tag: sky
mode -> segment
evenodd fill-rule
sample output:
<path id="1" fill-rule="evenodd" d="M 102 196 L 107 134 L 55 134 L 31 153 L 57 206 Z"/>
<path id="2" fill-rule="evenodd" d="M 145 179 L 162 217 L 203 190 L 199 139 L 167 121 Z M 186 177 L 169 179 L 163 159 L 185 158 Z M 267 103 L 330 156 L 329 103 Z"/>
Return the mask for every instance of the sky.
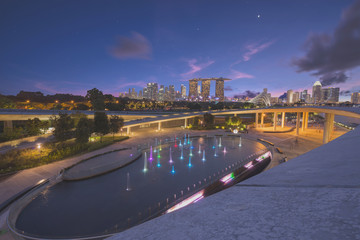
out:
<path id="1" fill-rule="evenodd" d="M 194 78 L 225 77 L 233 80 L 225 82 L 225 95 L 229 97 L 243 94 L 247 91 L 261 92 L 264 87 L 274 96 L 278 96 L 290 89 L 297 91 L 311 88 L 314 82 L 320 80 L 325 86 L 339 87 L 342 92 L 342 99 L 347 100 L 351 92 L 360 90 L 360 0 L 272 0 L 260 0 L 148 1 L 76 0 L 78 1 L 1 0 L 0 5 L 0 94 L 17 94 L 20 90 L 31 91 L 40 91 L 46 94 L 65 93 L 85 95 L 87 90 L 97 88 L 106 93 L 116 96 L 130 88 L 141 89 L 149 82 L 156 82 L 160 85 L 175 85 L 175 90 L 180 90 L 180 85 L 185 84 L 188 90 L 188 80 Z M 214 95 L 215 88 L 212 84 L 211 94 Z"/>

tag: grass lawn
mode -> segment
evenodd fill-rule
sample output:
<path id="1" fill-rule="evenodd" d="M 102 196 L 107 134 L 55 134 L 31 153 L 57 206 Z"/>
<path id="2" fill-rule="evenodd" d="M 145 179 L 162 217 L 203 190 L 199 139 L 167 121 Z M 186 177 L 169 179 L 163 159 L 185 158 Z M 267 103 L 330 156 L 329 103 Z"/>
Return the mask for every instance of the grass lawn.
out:
<path id="1" fill-rule="evenodd" d="M 116 142 L 119 142 L 129 138 L 128 136 L 117 136 L 114 138 L 111 136 L 104 136 L 102 142 L 98 141 L 94 142 L 90 142 L 83 144 L 76 143 L 74 139 L 72 139 L 62 143 L 47 143 L 42 146 L 40 150 L 31 148 L 16 150 L 18 149 L 11 150 L 3 154 L 0 154 L 0 174 L 10 173 L 24 169 L 31 168 L 50 163 L 57 161 L 62 160 L 69 157 L 93 151 L 110 145 Z"/>

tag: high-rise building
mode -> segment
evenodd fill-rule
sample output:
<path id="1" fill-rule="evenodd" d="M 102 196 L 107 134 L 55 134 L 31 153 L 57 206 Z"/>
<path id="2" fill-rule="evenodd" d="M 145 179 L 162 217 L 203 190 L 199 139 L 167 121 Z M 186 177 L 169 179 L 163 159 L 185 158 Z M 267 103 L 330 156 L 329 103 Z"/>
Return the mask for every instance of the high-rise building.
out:
<path id="1" fill-rule="evenodd" d="M 360 92 L 355 92 L 351 94 L 351 103 L 356 104 L 360 104 Z"/>
<path id="2" fill-rule="evenodd" d="M 321 85 L 320 81 L 316 81 L 313 86 L 312 90 L 312 94 L 313 102 L 316 103 L 320 103 L 322 99 L 322 85 Z"/>
<path id="3" fill-rule="evenodd" d="M 165 92 L 164 85 L 160 85 L 158 97 L 159 102 L 160 101 L 164 101 L 165 100 L 164 96 L 165 98 Z"/>
<path id="4" fill-rule="evenodd" d="M 149 92 L 147 87 L 144 87 L 143 90 L 143 98 L 148 99 L 149 97 Z"/>
<path id="5" fill-rule="evenodd" d="M 293 90 L 288 90 L 287 93 L 287 99 L 286 103 L 289 104 L 294 103 L 293 98 Z"/>
<path id="6" fill-rule="evenodd" d="M 335 103 L 339 101 L 339 95 L 340 89 L 338 88 L 332 88 L 328 87 L 330 88 L 324 88 L 321 90 L 322 94 L 321 102 L 331 103 Z"/>
<path id="7" fill-rule="evenodd" d="M 294 92 L 293 95 L 293 103 L 295 103 L 299 102 L 300 98 L 300 93 L 298 92 Z"/>
<path id="8" fill-rule="evenodd" d="M 175 99 L 175 90 L 174 85 L 169 85 L 169 99 L 170 101 L 174 101 Z"/>
<path id="9" fill-rule="evenodd" d="M 197 96 L 201 96 L 201 85 L 198 85 L 197 88 Z"/>
<path id="10" fill-rule="evenodd" d="M 182 84 L 181 85 L 181 98 L 186 98 L 186 86 Z"/>
<path id="11" fill-rule="evenodd" d="M 215 98 L 218 98 L 220 102 L 221 101 L 224 101 L 224 80 L 220 79 L 217 79 L 216 81 L 215 94 Z"/>
<path id="12" fill-rule="evenodd" d="M 197 80 L 191 79 L 193 80 L 189 80 L 189 99 L 193 99 L 197 97 L 198 95 L 197 91 L 198 85 Z"/>
<path id="13" fill-rule="evenodd" d="M 157 100 L 158 90 L 158 84 L 156 83 L 147 83 L 148 94 L 148 98 L 153 100 Z"/>
<path id="14" fill-rule="evenodd" d="M 139 90 L 138 98 L 141 99 L 143 98 L 142 91 L 143 90 Z"/>
<path id="15" fill-rule="evenodd" d="M 207 101 L 209 99 L 210 93 L 210 83 L 211 81 L 207 79 L 203 79 L 205 80 L 202 80 L 201 89 L 201 96 L 203 101 Z"/>

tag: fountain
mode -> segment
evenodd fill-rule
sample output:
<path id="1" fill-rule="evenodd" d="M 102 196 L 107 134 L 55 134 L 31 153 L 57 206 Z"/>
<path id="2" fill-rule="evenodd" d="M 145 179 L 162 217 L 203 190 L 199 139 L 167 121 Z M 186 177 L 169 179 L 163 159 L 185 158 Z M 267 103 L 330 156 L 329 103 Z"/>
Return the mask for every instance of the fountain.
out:
<path id="1" fill-rule="evenodd" d="M 187 141 L 186 140 L 186 133 L 184 136 L 184 144 L 185 146 Z"/>
<path id="2" fill-rule="evenodd" d="M 218 156 L 217 151 L 218 153 L 218 148 L 216 146 L 215 150 L 214 157 L 217 157 Z"/>
<path id="3" fill-rule="evenodd" d="M 203 156 L 202 161 L 205 162 L 206 161 L 205 156 L 205 148 L 203 151 Z"/>
<path id="4" fill-rule="evenodd" d="M 191 156 L 189 156 L 189 161 L 188 166 L 189 168 L 192 167 L 191 158 Z"/>
<path id="5" fill-rule="evenodd" d="M 152 161 L 153 159 L 152 155 L 153 153 L 152 146 L 150 146 L 150 155 L 149 160 Z"/>
<path id="6" fill-rule="evenodd" d="M 239 147 L 243 146 L 242 145 L 242 141 L 241 136 L 239 142 Z"/>
<path id="7" fill-rule="evenodd" d="M 227 152 L 226 147 L 224 147 L 223 153 L 226 154 Z"/>
<path id="8" fill-rule="evenodd" d="M 131 191 L 130 182 L 130 174 L 128 171 L 127 176 L 127 186 L 126 191 Z"/>
<path id="9" fill-rule="evenodd" d="M 159 143 L 159 151 L 162 151 L 161 140 L 160 138 Z"/>
<path id="10" fill-rule="evenodd" d="M 178 146 L 176 140 L 176 135 L 174 141 L 175 141 L 174 146 L 176 149 Z"/>
<path id="11" fill-rule="evenodd" d="M 212 147 L 214 150 L 218 144 L 217 141 L 216 136 L 214 139 L 215 142 L 213 146 Z"/>
<path id="12" fill-rule="evenodd" d="M 182 161 L 183 157 L 183 147 L 181 147 L 181 154 L 180 158 Z"/>
<path id="13" fill-rule="evenodd" d="M 147 154 L 148 153 L 144 152 L 144 166 L 143 171 L 144 173 L 148 171 L 147 164 Z"/>
<path id="14" fill-rule="evenodd" d="M 174 165 L 172 167 L 171 173 L 174 174 L 175 174 Z"/>
<path id="15" fill-rule="evenodd" d="M 189 149 L 190 151 L 189 155 L 190 157 L 193 156 L 192 150 L 191 146 Z"/>
<path id="16" fill-rule="evenodd" d="M 172 157 L 172 153 L 171 149 L 172 151 L 171 146 L 169 150 L 170 154 L 170 158 L 169 163 L 172 164 L 173 162 Z"/>
<path id="17" fill-rule="evenodd" d="M 160 159 L 160 155 L 158 155 L 157 158 L 157 166 L 158 168 L 161 167 Z"/>
<path id="18" fill-rule="evenodd" d="M 201 145 L 199 143 L 199 148 L 198 153 L 201 154 Z"/>
<path id="19" fill-rule="evenodd" d="M 221 140 L 221 136 L 219 140 L 219 145 L 217 146 L 221 147 L 222 145 Z"/>
<path id="20" fill-rule="evenodd" d="M 182 143 L 180 139 L 179 142 L 179 146 L 182 147 Z"/>

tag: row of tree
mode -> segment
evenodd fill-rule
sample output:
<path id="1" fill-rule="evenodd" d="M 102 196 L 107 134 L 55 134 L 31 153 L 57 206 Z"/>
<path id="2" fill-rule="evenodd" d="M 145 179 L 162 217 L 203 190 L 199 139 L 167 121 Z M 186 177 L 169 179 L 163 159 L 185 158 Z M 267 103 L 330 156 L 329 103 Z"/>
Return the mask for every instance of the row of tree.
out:
<path id="1" fill-rule="evenodd" d="M 54 134 L 56 141 L 62 142 L 71 138 L 75 137 L 77 143 L 87 143 L 92 133 L 100 134 L 101 142 L 104 135 L 110 133 L 114 134 L 118 132 L 123 127 L 124 123 L 123 118 L 116 116 L 111 116 L 109 120 L 105 112 L 95 112 L 94 117 L 94 121 L 92 121 L 85 116 L 87 115 L 81 115 L 75 118 L 70 115 L 66 114 L 59 114 L 59 117 L 55 117 L 52 119 L 55 127 Z"/>

